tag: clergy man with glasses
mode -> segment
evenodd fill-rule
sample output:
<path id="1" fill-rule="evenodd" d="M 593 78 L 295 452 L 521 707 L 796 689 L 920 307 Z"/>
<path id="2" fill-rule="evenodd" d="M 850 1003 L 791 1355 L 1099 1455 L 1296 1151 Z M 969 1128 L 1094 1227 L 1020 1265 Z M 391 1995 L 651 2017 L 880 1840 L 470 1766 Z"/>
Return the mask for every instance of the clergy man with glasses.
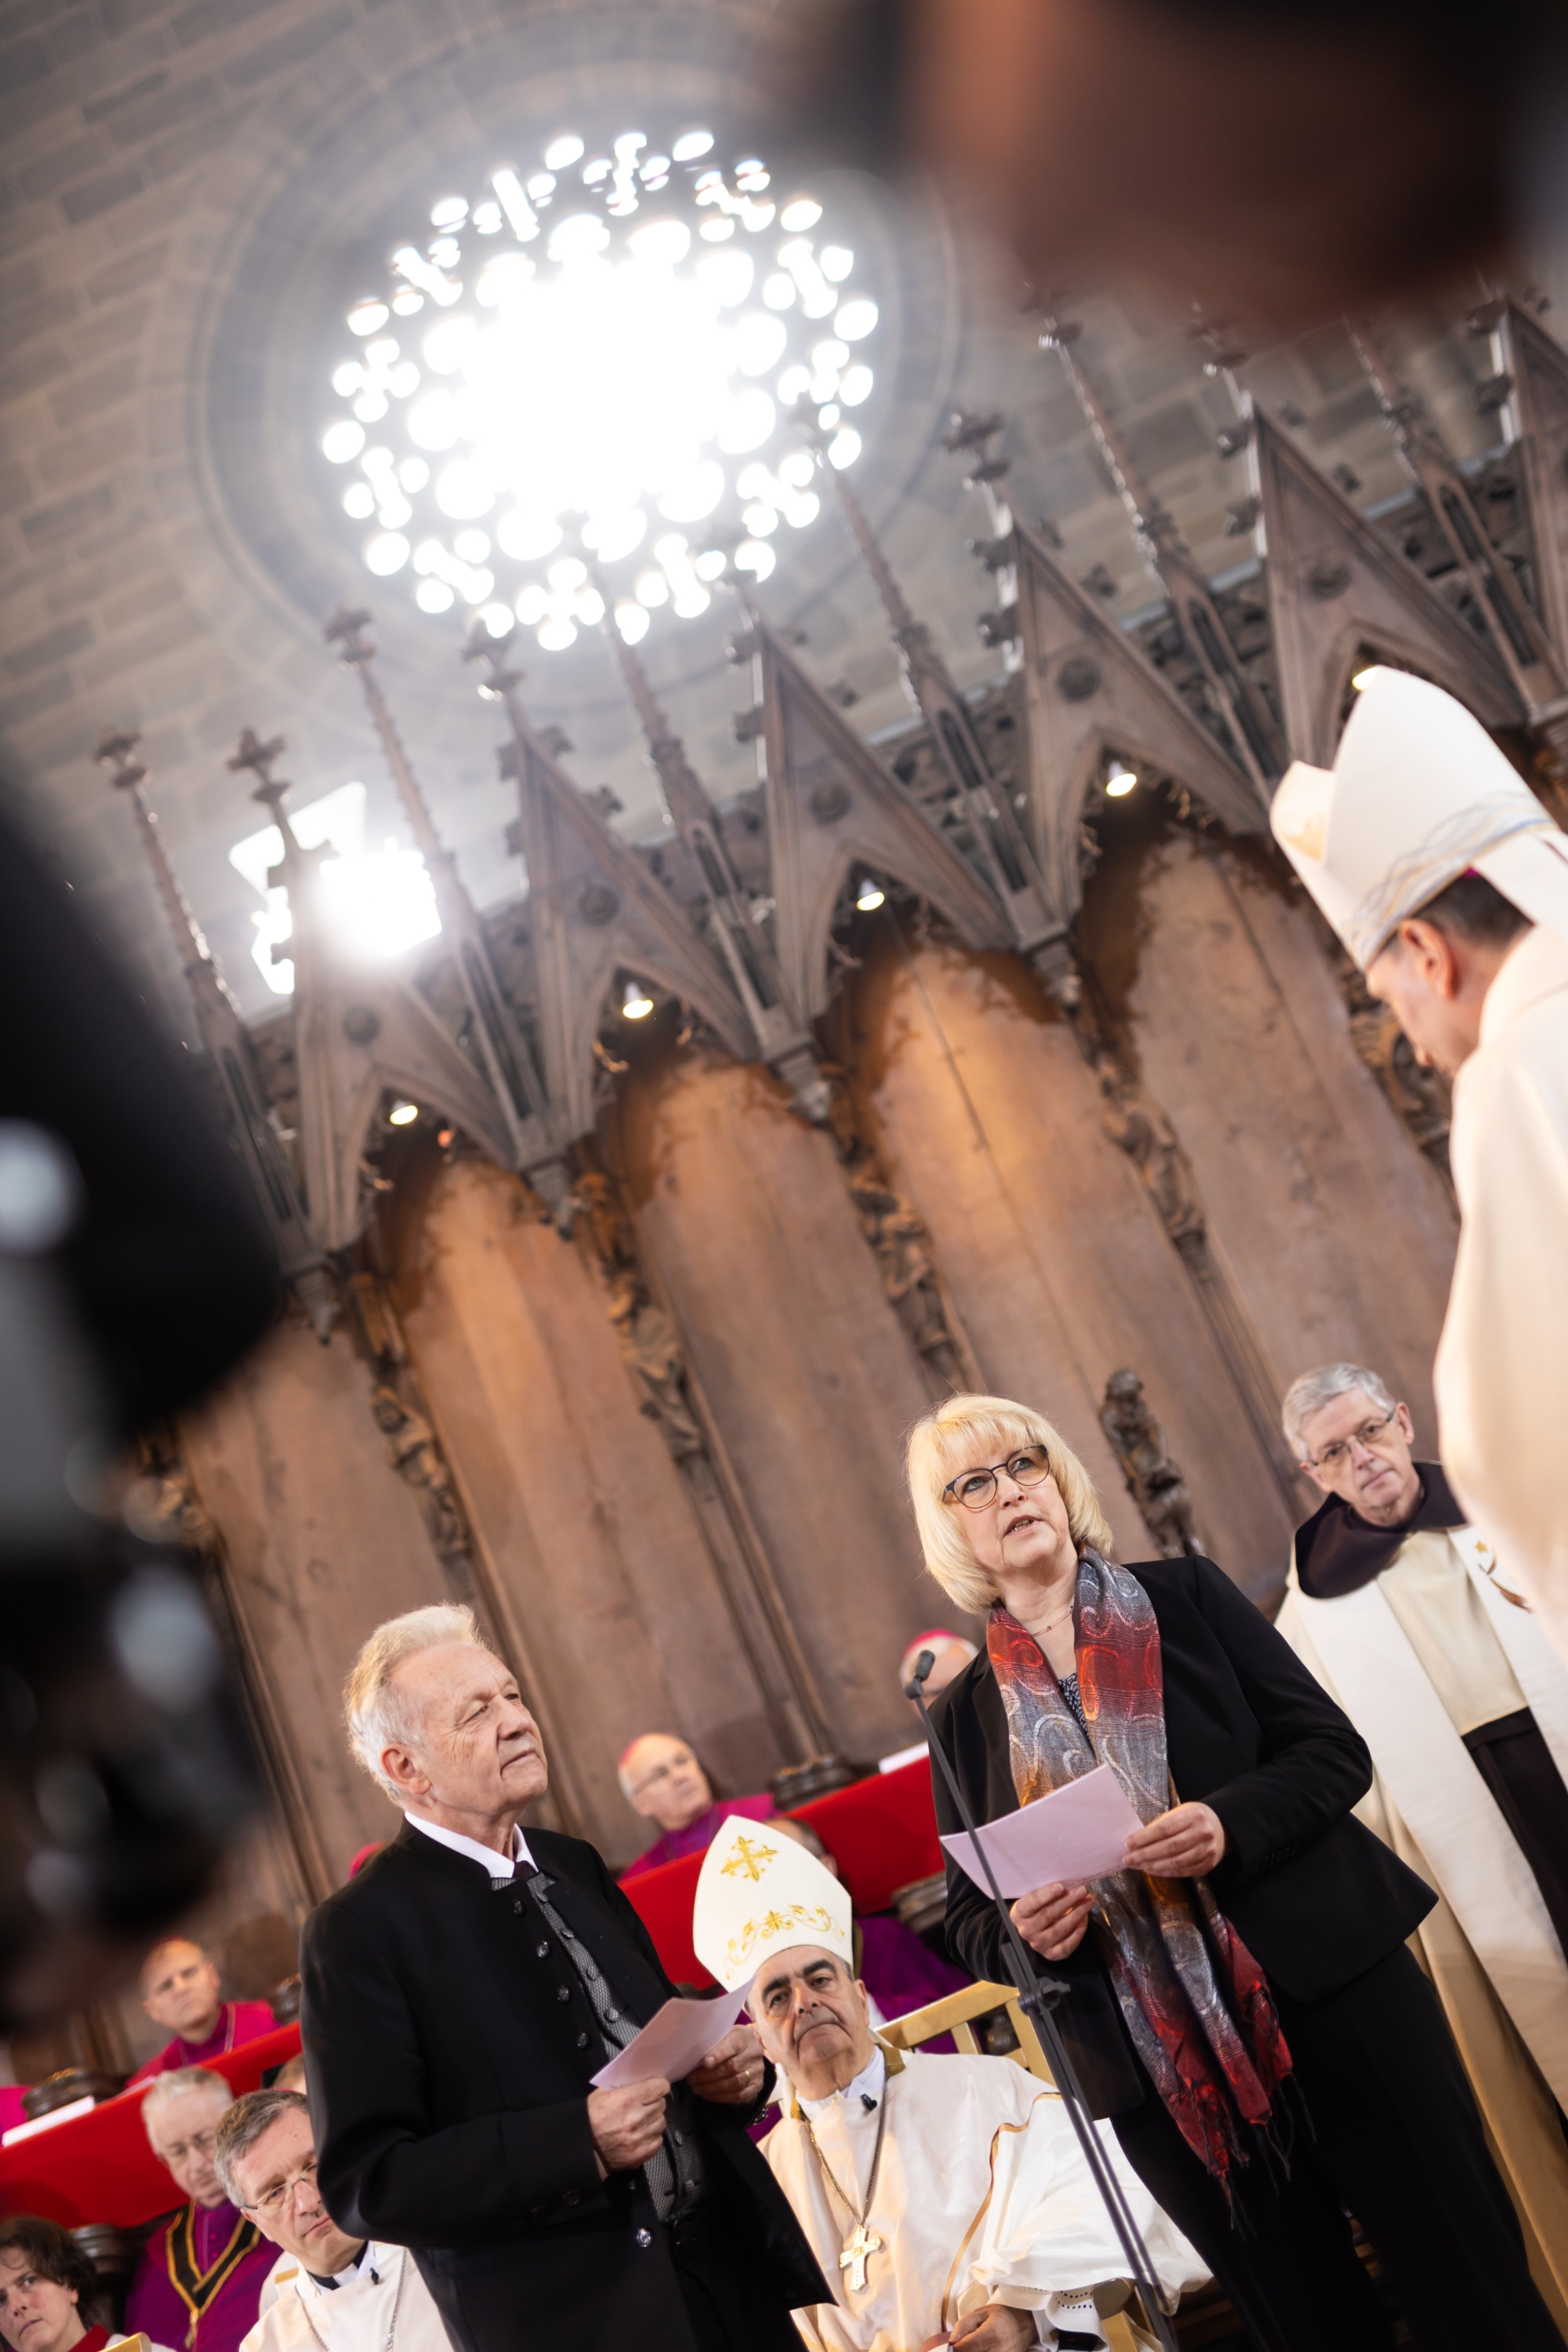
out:
<path id="1" fill-rule="evenodd" d="M 268 2280 L 261 2317 L 245 2342 L 244 2352 L 450 2352 L 449 2343 L 417 2266 L 405 2248 L 349 2236 L 326 2211 L 318 2182 L 314 2137 L 307 2099 L 299 2093 L 272 2087 L 237 2099 L 222 2118 L 215 2152 L 216 2168 L 228 2196 L 280 2253 Z"/>
<path id="2" fill-rule="evenodd" d="M 1282 1425 L 1302 1469 L 1327 1498 L 1299 1531 L 1279 1630 L 1351 1717 L 1370 1748 L 1378 1777 L 1368 1805 L 1385 1841 L 1438 1890 L 1442 1902 L 1416 1932 L 1523 2221 L 1535 2241 L 1537 2279 L 1553 2298 L 1560 2324 L 1568 2322 L 1568 2150 L 1558 2109 L 1568 2105 L 1568 1674 L 1490 1548 L 1469 1525 L 1438 1464 L 1415 1460 L 1412 1415 L 1375 1370 L 1342 1361 L 1300 1375 L 1284 1398 Z"/>
<path id="3" fill-rule="evenodd" d="M 187 2201 L 153 2231 L 143 2250 L 127 2301 L 126 2326 L 179 2352 L 235 2352 L 257 2321 L 259 2297 L 274 2256 L 253 2222 L 231 2204 L 216 2169 L 215 2150 L 219 2125 L 233 2098 L 225 2079 L 207 2069 L 184 2067 L 155 2075 L 142 2098 L 142 2117 L 150 2145 Z"/>

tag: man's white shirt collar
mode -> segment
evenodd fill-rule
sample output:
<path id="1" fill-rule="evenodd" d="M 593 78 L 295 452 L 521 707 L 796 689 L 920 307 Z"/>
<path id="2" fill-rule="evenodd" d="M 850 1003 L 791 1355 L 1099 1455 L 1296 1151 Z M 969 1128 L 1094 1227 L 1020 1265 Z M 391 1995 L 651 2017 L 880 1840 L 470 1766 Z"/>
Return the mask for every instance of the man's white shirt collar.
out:
<path id="1" fill-rule="evenodd" d="M 407 1811 L 404 1814 L 405 1821 L 429 1838 L 484 1867 L 493 1885 L 507 1884 L 513 1878 L 520 1862 L 532 1871 L 537 1866 L 520 1825 L 513 1828 L 513 1855 L 510 1861 L 496 1850 Z"/>
<path id="2" fill-rule="evenodd" d="M 813 2100 L 799 2095 L 798 2104 L 804 2115 L 814 2118 L 840 2100 L 851 2107 L 863 2098 L 879 2105 L 884 2091 L 887 2073 L 885 2057 L 879 2046 L 874 2046 L 871 2059 L 864 2069 L 845 2087 L 821 2099 Z"/>

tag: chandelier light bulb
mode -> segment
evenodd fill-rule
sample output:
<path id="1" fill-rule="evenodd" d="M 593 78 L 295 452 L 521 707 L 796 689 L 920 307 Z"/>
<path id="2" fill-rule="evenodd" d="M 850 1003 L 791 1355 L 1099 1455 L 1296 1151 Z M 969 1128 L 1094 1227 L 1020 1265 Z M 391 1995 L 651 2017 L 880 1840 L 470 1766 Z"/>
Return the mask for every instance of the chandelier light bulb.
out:
<path id="1" fill-rule="evenodd" d="M 739 568 L 761 580 L 821 510 L 793 436 L 803 417 L 828 434 L 833 466 L 857 463 L 863 436 L 840 423 L 842 404 L 860 407 L 876 385 L 878 304 L 830 207 L 804 189 L 775 199 L 764 158 L 726 159 L 712 131 L 658 124 L 617 131 L 602 144 L 558 130 L 535 152 L 478 160 L 470 188 L 434 188 L 389 256 L 384 289 L 358 291 L 343 315 L 349 334 L 327 372 L 337 407 L 321 416 L 318 442 L 332 506 L 362 563 L 382 580 L 398 580 L 419 610 L 463 623 L 504 604 L 547 653 L 569 647 L 602 608 L 558 559 L 581 541 L 608 580 L 616 617 L 663 628 L 707 612 L 729 548 L 745 544 Z"/>
<path id="2" fill-rule="evenodd" d="M 1137 772 L 1124 764 L 1119 758 L 1113 758 L 1109 764 L 1105 790 L 1108 797 L 1121 797 L 1131 793 L 1139 782 Z"/>
<path id="3" fill-rule="evenodd" d="M 635 1021 L 647 1017 L 654 1009 L 654 1001 L 640 982 L 634 980 L 626 982 L 621 1009 L 624 1019 Z"/>
<path id="4" fill-rule="evenodd" d="M 885 903 L 885 893 L 874 878 L 865 876 L 858 884 L 855 904 L 858 911 L 874 912 Z"/>

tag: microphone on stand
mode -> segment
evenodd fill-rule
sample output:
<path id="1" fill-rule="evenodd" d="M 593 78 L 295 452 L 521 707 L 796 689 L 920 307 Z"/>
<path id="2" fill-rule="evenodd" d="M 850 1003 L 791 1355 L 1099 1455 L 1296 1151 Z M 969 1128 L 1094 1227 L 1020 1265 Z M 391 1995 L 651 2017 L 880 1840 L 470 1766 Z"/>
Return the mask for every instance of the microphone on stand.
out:
<path id="1" fill-rule="evenodd" d="M 924 1686 L 936 1660 L 929 1648 L 920 1651 L 904 1695 L 915 1704 L 927 1735 L 930 1750 L 940 1768 L 962 1822 L 983 1865 L 1004 1937 L 1004 1951 L 1023 2010 L 1034 2024 L 1086 2162 L 1114 2229 L 1150 2323 L 1165 2352 L 1177 2352 L 1176 2340 L 1163 2305 L 1160 2287 L 1136 2221 L 1099 2135 L 1052 2011 L 1070 1989 L 1062 1979 L 1040 1974 L 1001 1893 L 976 1824 L 945 1751 L 935 1732 L 925 1700 Z"/>

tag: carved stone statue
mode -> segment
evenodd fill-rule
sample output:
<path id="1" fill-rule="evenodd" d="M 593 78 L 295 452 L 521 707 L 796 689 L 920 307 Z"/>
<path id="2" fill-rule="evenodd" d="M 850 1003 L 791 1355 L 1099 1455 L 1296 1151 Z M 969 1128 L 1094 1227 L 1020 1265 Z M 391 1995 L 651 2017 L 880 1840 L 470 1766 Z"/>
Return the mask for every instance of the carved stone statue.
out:
<path id="1" fill-rule="evenodd" d="M 684 1353 L 669 1315 L 646 1297 L 636 1276 L 628 1271 L 616 1277 L 611 1288 L 607 1312 L 617 1334 L 621 1354 L 642 1392 L 642 1412 L 658 1421 L 674 1458 L 679 1461 L 704 1451 L 704 1441 L 687 1394 Z"/>
<path id="2" fill-rule="evenodd" d="M 1102 1093 L 1102 1118 L 1108 1135 L 1132 1160 L 1171 1239 L 1178 1245 L 1203 1240 L 1205 1230 L 1205 1216 L 1189 1164 L 1169 1119 L 1129 1069 L 1109 1051 L 1100 1051 L 1093 1063 Z"/>
<path id="3" fill-rule="evenodd" d="M 1436 1169 L 1452 1199 L 1452 1180 L 1447 1147 L 1452 1109 L 1449 1082 L 1441 1072 L 1420 1065 L 1393 1011 L 1371 995 L 1359 971 L 1347 957 L 1341 959 L 1341 982 L 1348 1008 L 1351 1038 L 1356 1052 L 1375 1078 L 1418 1147 Z"/>
<path id="4" fill-rule="evenodd" d="M 1115 1371 L 1108 1381 L 1100 1419 L 1103 1430 L 1115 1453 L 1129 1490 L 1162 1557 L 1173 1558 L 1202 1555 L 1205 1548 L 1194 1528 L 1192 1505 L 1181 1469 L 1165 1452 L 1163 1434 L 1150 1410 L 1140 1377 L 1129 1368 Z"/>
<path id="5" fill-rule="evenodd" d="M 374 1418 L 385 1434 L 394 1465 L 417 1494 L 433 1543 L 442 1554 L 467 1552 L 467 1534 L 451 1481 L 429 1422 L 384 1381 L 374 1389 L 371 1401 Z"/>
<path id="6" fill-rule="evenodd" d="M 884 1181 L 873 1163 L 864 1162 L 849 1173 L 849 1190 L 860 1223 L 876 1257 L 885 1294 L 898 1311 L 916 1349 L 923 1355 L 952 1347 L 927 1230 L 912 1205 Z"/>

